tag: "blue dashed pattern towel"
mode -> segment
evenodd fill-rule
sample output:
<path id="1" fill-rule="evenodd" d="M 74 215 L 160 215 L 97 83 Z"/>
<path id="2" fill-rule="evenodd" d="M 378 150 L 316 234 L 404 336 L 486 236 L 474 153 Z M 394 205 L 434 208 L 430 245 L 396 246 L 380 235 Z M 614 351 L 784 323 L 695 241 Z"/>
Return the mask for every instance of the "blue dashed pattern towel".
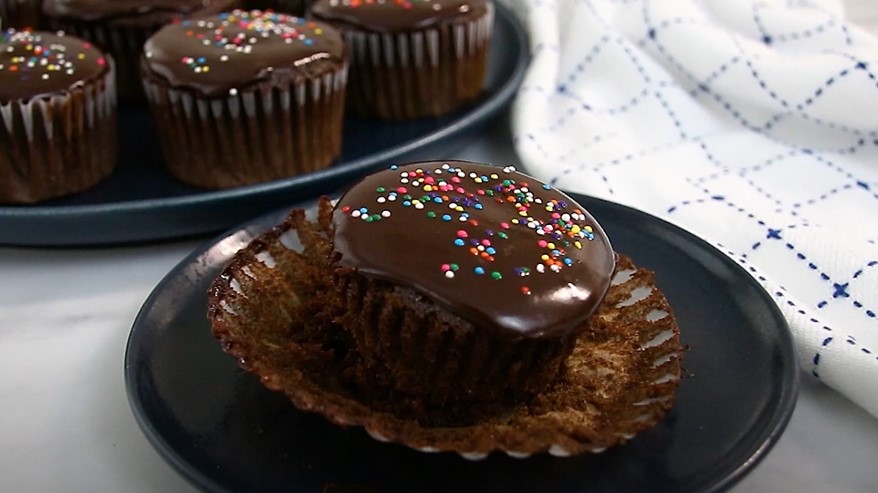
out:
<path id="1" fill-rule="evenodd" d="M 531 36 L 532 63 L 513 108 L 513 139 L 526 171 L 561 188 L 605 198 L 652 213 L 705 238 L 746 268 L 771 293 L 791 324 L 803 370 L 830 385 L 878 417 L 878 67 L 878 38 L 846 22 L 841 4 L 833 0 L 502 0 L 520 15 Z"/>

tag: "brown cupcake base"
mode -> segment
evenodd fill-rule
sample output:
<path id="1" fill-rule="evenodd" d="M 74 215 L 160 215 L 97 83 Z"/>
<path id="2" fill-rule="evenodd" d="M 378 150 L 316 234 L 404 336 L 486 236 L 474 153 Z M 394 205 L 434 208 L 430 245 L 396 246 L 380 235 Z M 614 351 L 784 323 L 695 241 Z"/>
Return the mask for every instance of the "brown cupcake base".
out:
<path id="1" fill-rule="evenodd" d="M 299 409 L 321 413 L 329 420 L 343 426 L 361 426 L 376 439 L 400 443 L 422 451 L 452 451 L 474 460 L 497 450 L 516 457 L 545 452 L 559 456 L 599 451 L 622 442 L 655 425 L 671 407 L 680 377 L 681 348 L 679 330 L 664 296 L 655 286 L 651 273 L 633 265 L 626 257 L 620 256 L 615 279 L 603 304 L 594 317 L 588 330 L 577 338 L 573 350 L 551 388 L 526 401 L 469 424 L 433 426 L 401 409 L 377 408 L 347 383 L 343 374 L 358 360 L 349 336 L 321 315 L 326 313 L 324 300 L 312 295 L 329 287 L 326 258 L 330 242 L 325 232 L 329 215 L 328 205 L 324 203 L 319 220 L 323 227 L 306 220 L 302 210 L 293 211 L 288 219 L 241 250 L 210 288 L 209 315 L 215 336 L 222 342 L 224 350 L 237 358 L 244 369 L 259 375 L 264 386 L 285 393 Z"/>

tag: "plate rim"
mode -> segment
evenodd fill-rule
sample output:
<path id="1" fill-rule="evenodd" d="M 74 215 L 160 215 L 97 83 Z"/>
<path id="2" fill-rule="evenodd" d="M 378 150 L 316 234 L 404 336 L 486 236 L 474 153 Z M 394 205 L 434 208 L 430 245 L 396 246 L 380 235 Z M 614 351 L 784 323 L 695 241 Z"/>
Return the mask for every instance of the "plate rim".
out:
<path id="1" fill-rule="evenodd" d="M 17 239 L 14 229 L 33 221 L 100 221 L 116 215 L 153 211 L 157 213 L 226 202 L 231 202 L 281 194 L 291 189 L 307 187 L 316 181 L 351 180 L 385 163 L 402 157 L 419 149 L 462 135 L 469 129 L 488 121 L 510 105 L 525 76 L 530 60 L 529 36 L 510 7 L 498 3 L 495 10 L 497 19 L 502 19 L 519 48 L 518 55 L 512 62 L 513 68 L 509 74 L 499 74 L 507 78 L 500 81 L 496 90 L 487 94 L 487 99 L 453 121 L 426 134 L 395 146 L 342 163 L 343 168 L 336 166 L 305 174 L 258 184 L 219 190 L 204 190 L 189 194 L 157 198 L 147 198 L 88 204 L 56 205 L 26 204 L 0 204 L 0 245 L 31 246 L 53 246 L 121 244 L 147 240 L 185 237 L 194 233 L 147 235 L 139 239 L 129 234 L 104 235 L 98 240 L 55 241 L 49 236 L 28 240 Z M 314 194 L 300 194 L 295 200 L 311 198 Z M 216 227 L 199 231 L 203 233 L 225 229 Z M 3 233 L 4 228 L 10 230 L 12 234 Z M 107 240 L 104 236 L 120 238 Z"/>
<path id="2" fill-rule="evenodd" d="M 741 281 L 756 289 L 773 320 L 771 333 L 776 335 L 782 350 L 783 371 L 777 396 L 778 405 L 759 415 L 768 417 L 763 429 L 751 438 L 755 446 L 742 462 L 698 491 L 709 493 L 726 491 L 739 482 L 766 457 L 786 430 L 798 400 L 801 377 L 800 365 L 796 356 L 792 333 L 785 317 L 768 292 L 737 262 L 702 238 L 664 219 L 628 206 L 593 196 L 565 191 L 573 199 L 582 202 L 590 202 L 636 216 L 642 220 L 653 221 L 715 258 L 739 275 Z M 185 460 L 165 439 L 157 428 L 147 418 L 147 413 L 137 393 L 134 359 L 137 347 L 144 336 L 143 324 L 166 286 L 173 282 L 201 257 L 213 248 L 236 235 L 246 233 L 248 242 L 272 226 L 275 219 L 283 217 L 291 208 L 308 207 L 314 203 L 315 199 L 296 203 L 259 216 L 229 229 L 220 235 L 200 245 L 177 264 L 160 280 L 141 306 L 133 322 L 126 344 L 123 367 L 126 396 L 135 419 L 143 434 L 159 455 L 189 483 L 203 490 L 227 492 L 227 488 Z M 256 234 L 251 228 L 258 224 L 260 231 Z"/>

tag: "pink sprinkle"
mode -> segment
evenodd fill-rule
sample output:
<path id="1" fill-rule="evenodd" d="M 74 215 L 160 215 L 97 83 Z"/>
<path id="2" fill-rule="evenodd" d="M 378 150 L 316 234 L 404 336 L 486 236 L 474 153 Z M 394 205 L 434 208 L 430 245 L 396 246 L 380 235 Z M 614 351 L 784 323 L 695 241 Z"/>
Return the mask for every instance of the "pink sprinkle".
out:
<path id="1" fill-rule="evenodd" d="M 504 222 L 500 224 L 501 228 L 505 229 L 509 229 L 510 226 L 509 225 L 507 222 Z"/>
<path id="2" fill-rule="evenodd" d="M 457 232 L 457 236 L 460 238 L 466 238 L 468 237 L 468 233 L 464 230 L 460 230 Z"/>
<path id="3" fill-rule="evenodd" d="M 441 269 L 444 272 L 446 272 L 450 270 L 451 268 L 449 264 L 442 264 Z"/>
<path id="4" fill-rule="evenodd" d="M 461 187 L 458 187 L 456 190 L 457 193 L 465 193 L 465 189 Z"/>
<path id="5" fill-rule="evenodd" d="M 455 183 L 460 183 L 460 178 L 456 176 L 453 176 L 451 179 L 452 182 Z"/>
<path id="6" fill-rule="evenodd" d="M 403 194 L 407 193 L 407 191 L 406 187 L 398 187 L 397 190 L 397 192 Z"/>
<path id="7" fill-rule="evenodd" d="M 483 239 L 481 243 L 481 244 L 485 246 L 489 246 L 491 245 L 491 241 L 488 239 Z"/>
<path id="8" fill-rule="evenodd" d="M 562 216 L 558 213 L 556 212 L 551 215 L 551 217 L 554 219 L 558 219 Z"/>
<path id="9" fill-rule="evenodd" d="M 548 244 L 545 240 L 539 240 L 538 242 L 538 246 L 541 248 L 546 248 Z"/>
<path id="10" fill-rule="evenodd" d="M 435 183 L 435 181 L 433 177 L 429 177 L 424 178 L 424 182 L 431 185 Z"/>

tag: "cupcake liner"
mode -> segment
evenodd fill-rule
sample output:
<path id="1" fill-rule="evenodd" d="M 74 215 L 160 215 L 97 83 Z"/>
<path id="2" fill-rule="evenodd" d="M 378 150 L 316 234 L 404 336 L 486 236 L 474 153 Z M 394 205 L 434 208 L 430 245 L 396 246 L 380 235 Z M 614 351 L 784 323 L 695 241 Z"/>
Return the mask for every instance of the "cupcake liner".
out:
<path id="1" fill-rule="evenodd" d="M 109 70 L 102 78 L 71 89 L 69 93 L 34 98 L 27 101 L 18 100 L 0 104 L 0 202 L 28 203 L 81 191 L 94 185 L 113 171 L 117 158 L 115 69 L 113 59 L 107 55 Z"/>
<path id="2" fill-rule="evenodd" d="M 296 407 L 321 414 L 338 425 L 363 427 L 374 439 L 399 443 L 424 452 L 452 451 L 468 459 L 480 459 L 497 450 L 518 458 L 541 452 L 561 456 L 600 451 L 623 442 L 654 425 L 672 406 L 680 378 L 681 349 L 678 329 L 671 310 L 649 271 L 637 268 L 630 260 L 620 254 L 616 273 L 606 299 L 593 317 L 590 329 L 577 337 L 573 350 L 553 386 L 529 400 L 464 426 L 431 426 L 413 418 L 379 410 L 343 384 L 340 374 L 356 354 L 343 331 L 321 316 L 325 312 L 324 301 L 314 294 L 327 287 L 329 266 L 326 256 L 331 244 L 327 226 L 331 208 L 327 200 L 320 205 L 319 226 L 307 220 L 302 210 L 293 211 L 285 222 L 259 237 L 239 252 L 210 288 L 208 318 L 224 350 L 237 358 L 242 367 L 258 376 L 267 388 L 285 393 Z"/>
<path id="3" fill-rule="evenodd" d="M 41 22 L 41 1 L 37 0 L 0 0 L 0 29 L 6 30 L 7 28 L 20 29 L 27 27 L 35 29 L 39 29 Z"/>
<path id="4" fill-rule="evenodd" d="M 476 18 L 468 17 L 463 20 L 412 32 L 396 33 L 377 33 L 353 30 L 334 23 L 342 32 L 351 56 L 351 78 L 348 91 L 348 107 L 355 114 L 366 117 L 376 117 L 391 120 L 401 120 L 440 115 L 476 98 L 483 86 L 494 19 L 494 6 L 488 3 L 484 14 Z"/>
<path id="5" fill-rule="evenodd" d="M 172 88 L 147 76 L 142 81 L 153 114 L 157 131 L 168 168 L 178 179 L 194 185 L 209 188 L 225 188 L 274 180 L 326 168 L 340 154 L 347 66 L 302 82 L 291 81 L 285 86 L 267 83 L 232 92 L 224 98 L 206 98 L 193 89 Z"/>
<path id="6" fill-rule="evenodd" d="M 301 17 L 305 15 L 307 8 L 310 4 L 310 0 L 247 0 L 244 2 L 247 9 L 253 9 L 270 10 L 283 13 L 292 14 Z"/>

